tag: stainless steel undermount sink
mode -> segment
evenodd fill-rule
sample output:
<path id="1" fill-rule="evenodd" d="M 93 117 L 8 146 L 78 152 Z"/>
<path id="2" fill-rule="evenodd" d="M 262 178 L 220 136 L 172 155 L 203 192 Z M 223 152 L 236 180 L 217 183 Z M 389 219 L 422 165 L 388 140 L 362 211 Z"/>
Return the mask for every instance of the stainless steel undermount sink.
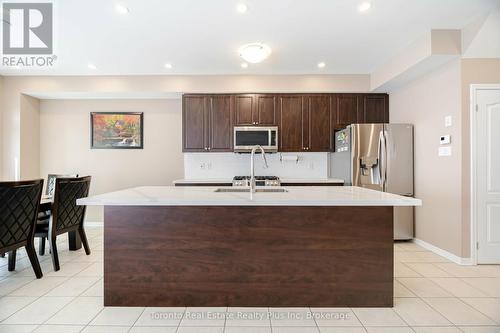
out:
<path id="1" fill-rule="evenodd" d="M 287 192 L 289 191 L 283 188 L 258 188 L 257 190 L 256 188 L 256 193 L 282 193 Z M 251 189 L 247 188 L 233 188 L 230 187 L 226 188 L 219 188 L 214 191 L 215 192 L 231 192 L 235 193 L 240 192 L 245 192 L 249 193 Z"/>

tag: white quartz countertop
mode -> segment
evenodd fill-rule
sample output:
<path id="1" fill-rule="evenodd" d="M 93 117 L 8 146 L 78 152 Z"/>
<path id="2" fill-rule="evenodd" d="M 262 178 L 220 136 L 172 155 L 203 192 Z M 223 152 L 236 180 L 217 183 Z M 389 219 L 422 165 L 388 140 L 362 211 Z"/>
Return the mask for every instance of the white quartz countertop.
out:
<path id="1" fill-rule="evenodd" d="M 78 205 L 101 206 L 109 205 L 114 206 L 421 206 L 421 200 L 358 187 L 346 186 L 294 186 L 286 187 L 287 192 L 279 193 L 254 193 L 251 200 L 249 192 L 214 192 L 218 187 L 186 187 L 164 186 L 144 186 L 84 198 L 76 200 Z"/>
<path id="2" fill-rule="evenodd" d="M 280 176 L 280 181 L 283 183 L 336 183 L 336 184 L 340 183 L 344 183 L 344 180 L 335 178 L 314 178 L 310 179 L 304 178 L 306 179 L 282 178 Z M 232 179 L 226 178 L 228 179 L 181 179 L 173 181 L 173 184 L 195 184 L 199 183 L 199 184 L 222 183 L 232 183 Z"/>

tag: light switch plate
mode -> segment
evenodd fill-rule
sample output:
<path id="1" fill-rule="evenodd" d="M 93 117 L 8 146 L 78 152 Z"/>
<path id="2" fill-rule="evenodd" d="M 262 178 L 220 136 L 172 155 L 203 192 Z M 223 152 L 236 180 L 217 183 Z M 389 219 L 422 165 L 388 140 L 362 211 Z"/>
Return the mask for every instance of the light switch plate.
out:
<path id="1" fill-rule="evenodd" d="M 438 155 L 441 156 L 450 156 L 452 155 L 452 151 L 451 146 L 447 146 L 443 147 L 439 147 Z"/>
<path id="2" fill-rule="evenodd" d="M 449 115 L 445 117 L 445 127 L 451 127 L 452 125 L 452 117 L 453 116 Z"/>

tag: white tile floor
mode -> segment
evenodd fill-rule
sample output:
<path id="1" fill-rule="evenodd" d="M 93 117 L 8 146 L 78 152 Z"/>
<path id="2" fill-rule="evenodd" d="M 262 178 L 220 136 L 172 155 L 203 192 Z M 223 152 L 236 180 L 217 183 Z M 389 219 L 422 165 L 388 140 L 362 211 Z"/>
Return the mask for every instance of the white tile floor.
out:
<path id="1" fill-rule="evenodd" d="M 59 237 L 61 271 L 53 272 L 49 254 L 40 257 L 44 278 L 36 280 L 24 251 L 19 251 L 16 272 L 7 272 L 7 258 L 0 258 L 0 332 L 65 332 L 107 332 L 155 333 L 160 332 L 183 333 L 291 333 L 295 332 L 334 333 L 398 333 L 402 332 L 431 333 L 451 333 L 455 332 L 482 333 L 500 332 L 500 266 L 459 266 L 412 243 L 396 243 L 395 248 L 395 308 L 199 308 L 133 308 L 103 307 L 102 265 L 103 259 L 103 237 L 101 228 L 87 228 L 92 255 L 86 256 L 83 250 L 68 252 L 66 237 Z"/>

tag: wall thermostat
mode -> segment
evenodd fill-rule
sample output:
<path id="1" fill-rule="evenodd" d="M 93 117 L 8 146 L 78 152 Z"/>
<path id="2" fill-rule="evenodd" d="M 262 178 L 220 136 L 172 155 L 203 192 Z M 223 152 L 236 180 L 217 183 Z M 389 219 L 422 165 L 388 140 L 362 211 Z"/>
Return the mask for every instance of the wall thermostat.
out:
<path id="1" fill-rule="evenodd" d="M 442 135 L 444 136 L 440 136 L 440 144 L 442 145 L 449 144 L 451 143 L 451 139 L 450 135 Z"/>

